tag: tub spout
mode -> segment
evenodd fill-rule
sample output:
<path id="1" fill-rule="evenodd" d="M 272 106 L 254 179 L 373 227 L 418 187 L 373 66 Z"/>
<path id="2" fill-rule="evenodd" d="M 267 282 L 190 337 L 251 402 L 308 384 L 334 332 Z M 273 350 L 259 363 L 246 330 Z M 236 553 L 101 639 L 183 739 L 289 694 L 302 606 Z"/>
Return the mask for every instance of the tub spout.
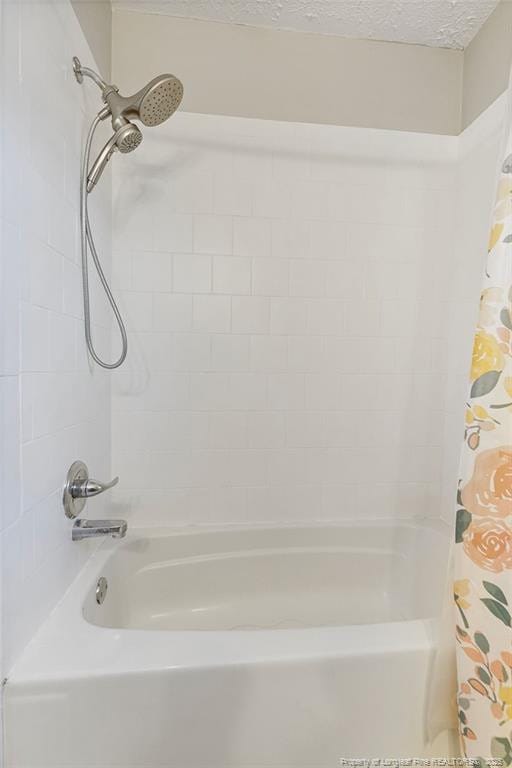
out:
<path id="1" fill-rule="evenodd" d="M 123 520 L 91 520 L 79 519 L 74 522 L 72 533 L 72 540 L 74 541 L 102 536 L 111 536 L 114 538 L 122 538 L 126 535 L 127 529 L 127 523 Z"/>

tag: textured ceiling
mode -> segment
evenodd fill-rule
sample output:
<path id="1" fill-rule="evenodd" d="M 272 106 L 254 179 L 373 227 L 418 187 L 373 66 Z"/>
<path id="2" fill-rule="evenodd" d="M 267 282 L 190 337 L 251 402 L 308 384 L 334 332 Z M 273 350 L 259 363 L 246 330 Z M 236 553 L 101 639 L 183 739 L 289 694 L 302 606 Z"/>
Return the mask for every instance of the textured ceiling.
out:
<path id="1" fill-rule="evenodd" d="M 113 7 L 184 17 L 281 29 L 289 29 L 359 38 L 421 44 L 435 47 L 464 48 L 472 39 L 497 4 L 499 0 L 113 0 Z"/>

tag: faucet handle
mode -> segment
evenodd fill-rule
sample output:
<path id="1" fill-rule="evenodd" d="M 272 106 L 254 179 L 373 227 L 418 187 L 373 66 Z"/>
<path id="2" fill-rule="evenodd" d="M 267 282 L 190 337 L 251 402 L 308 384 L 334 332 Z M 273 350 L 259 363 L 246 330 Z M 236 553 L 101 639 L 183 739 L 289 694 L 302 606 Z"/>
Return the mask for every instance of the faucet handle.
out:
<path id="1" fill-rule="evenodd" d="M 75 461 L 71 466 L 68 472 L 63 492 L 63 504 L 66 516 L 72 519 L 76 518 L 84 508 L 87 498 L 100 494 L 116 485 L 119 481 L 119 476 L 107 483 L 95 480 L 89 477 L 88 469 L 85 463 L 81 461 Z"/>
<path id="2" fill-rule="evenodd" d="M 116 485 L 119 481 L 119 477 L 117 475 L 114 479 L 107 483 L 104 483 L 90 478 L 79 481 L 71 487 L 71 493 L 74 498 L 89 498 L 100 494 Z"/>

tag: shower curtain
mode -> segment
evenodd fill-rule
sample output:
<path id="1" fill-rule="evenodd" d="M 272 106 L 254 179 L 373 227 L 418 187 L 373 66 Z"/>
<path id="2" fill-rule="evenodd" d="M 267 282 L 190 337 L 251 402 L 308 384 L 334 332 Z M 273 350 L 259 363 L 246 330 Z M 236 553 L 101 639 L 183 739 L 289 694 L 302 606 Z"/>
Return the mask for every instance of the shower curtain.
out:
<path id="1" fill-rule="evenodd" d="M 465 432 L 457 497 L 454 557 L 454 593 L 456 624 L 458 688 L 457 695 L 458 719 L 462 751 L 466 757 L 501 758 L 506 766 L 512 765 L 512 131 L 509 120 L 490 234 L 478 323 L 474 339 L 469 394 L 466 407 Z"/>

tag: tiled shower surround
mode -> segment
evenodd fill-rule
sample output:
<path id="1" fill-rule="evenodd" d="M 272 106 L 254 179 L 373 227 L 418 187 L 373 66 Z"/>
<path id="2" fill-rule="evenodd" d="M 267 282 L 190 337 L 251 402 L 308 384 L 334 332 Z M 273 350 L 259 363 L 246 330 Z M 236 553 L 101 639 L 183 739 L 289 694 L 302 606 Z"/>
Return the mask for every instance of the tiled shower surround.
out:
<path id="1" fill-rule="evenodd" d="M 71 542 L 71 522 L 64 518 L 60 497 L 66 470 L 73 459 L 82 458 L 99 479 L 122 476 L 115 493 L 88 502 L 88 516 L 122 513 L 140 525 L 337 519 L 354 517 L 446 515 L 451 521 L 467 368 L 486 240 L 486 208 L 491 209 L 499 111 L 482 117 L 461 138 L 278 123 L 179 113 L 161 127 L 144 130 L 144 143 L 130 156 L 114 156 L 114 286 L 129 325 L 129 355 L 126 365 L 114 375 L 89 366 L 84 345 L 79 251 L 77 242 L 79 158 L 86 126 L 100 104 L 94 85 L 78 86 L 71 77 L 71 55 L 95 65 L 70 6 L 62 1 L 1 3 L 2 110 L 0 300 L 0 484 L 2 567 L 2 673 L 3 677 L 98 544 Z M 110 187 L 107 173 L 91 197 L 91 216 L 107 273 L 110 259 Z M 101 353 L 108 356 L 110 316 L 92 275 L 94 335 Z M 112 358 L 119 347 L 114 331 Z"/>
<path id="2" fill-rule="evenodd" d="M 79 457 L 87 462 L 92 473 L 102 479 L 110 478 L 110 382 L 107 373 L 89 367 L 83 333 L 80 258 L 77 236 L 80 154 L 84 130 L 98 104 L 98 93 L 78 86 L 70 69 L 73 54 L 95 65 L 70 4 L 54 0 L 42 2 L 6 2 L 2 4 L 1 70 L 2 74 L 2 210 L 0 333 L 1 462 L 0 481 L 2 567 L 2 655 L 5 674 L 88 558 L 96 542 L 78 546 L 71 542 L 70 521 L 65 518 L 61 500 L 63 483 L 70 463 Z M 110 263 L 110 186 L 107 176 L 92 200 L 91 214 L 107 269 Z M 109 316 L 92 281 L 96 324 L 94 331 L 102 349 L 108 348 Z M 102 516 L 105 500 L 101 498 L 89 503 L 87 513 Z"/>
<path id="3" fill-rule="evenodd" d="M 116 158 L 114 173 L 114 283 L 129 325 L 130 349 L 127 365 L 113 376 L 113 469 L 123 478 L 115 497 L 123 512 L 140 523 L 255 522 L 401 516 L 440 515 L 444 464 L 458 454 L 460 432 L 447 440 L 447 411 L 463 407 L 459 378 L 469 359 L 466 341 L 448 348 L 453 323 L 471 333 L 479 288 L 470 303 L 453 282 L 458 278 L 454 250 L 458 138 L 284 123 L 180 113 L 159 129 L 147 130 L 141 148 L 129 158 Z M 480 277 L 480 254 L 475 248 L 476 259 L 468 259 L 468 271 Z"/>

